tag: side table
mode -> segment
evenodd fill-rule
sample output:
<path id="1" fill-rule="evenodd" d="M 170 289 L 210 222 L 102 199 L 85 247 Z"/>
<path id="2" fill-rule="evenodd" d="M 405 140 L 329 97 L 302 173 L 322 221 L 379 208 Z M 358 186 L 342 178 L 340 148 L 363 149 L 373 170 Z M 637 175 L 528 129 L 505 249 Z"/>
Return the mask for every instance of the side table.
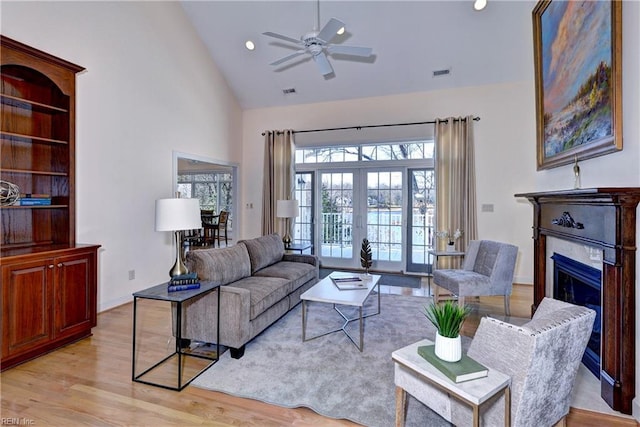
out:
<path id="1" fill-rule="evenodd" d="M 299 243 L 297 244 L 290 244 L 289 246 L 285 246 L 285 252 L 289 251 L 292 252 L 298 252 L 301 254 L 306 250 L 311 249 L 312 245 L 308 243 Z"/>
<path id="2" fill-rule="evenodd" d="M 504 394 L 505 408 L 504 427 L 510 427 L 511 415 L 510 417 L 511 403 L 510 390 L 511 378 L 507 375 L 490 368 L 487 377 L 459 383 L 453 382 L 439 370 L 417 353 L 417 347 L 434 344 L 429 340 L 423 340 L 393 352 L 392 357 L 394 364 L 394 379 L 396 386 L 396 427 L 402 427 L 405 421 L 406 397 L 407 392 L 428 406 L 430 402 L 423 401 L 418 397 L 423 395 L 424 387 L 432 386 L 471 406 L 473 410 L 473 426 L 478 427 L 480 423 L 479 410 L 480 406 L 502 393 Z"/>
<path id="3" fill-rule="evenodd" d="M 465 252 L 457 251 L 446 251 L 428 250 L 428 254 L 433 257 L 432 270 L 432 274 L 428 278 L 428 292 L 431 297 L 431 283 L 433 275 L 433 271 L 438 268 L 438 262 L 440 257 L 464 257 Z"/>
<path id="4" fill-rule="evenodd" d="M 197 377 L 218 361 L 220 356 L 219 333 L 220 322 L 218 314 L 217 323 L 218 336 L 215 345 L 215 355 L 194 352 L 181 348 L 182 338 L 182 308 L 184 303 L 188 301 L 214 291 L 218 292 L 218 313 L 220 312 L 220 286 L 211 282 L 201 282 L 201 288 L 175 292 L 167 292 L 168 282 L 144 290 L 133 293 L 133 328 L 132 381 L 143 383 L 177 391 L 181 390 Z M 138 303 L 140 299 L 163 301 L 170 303 L 172 312 L 172 329 L 175 336 L 175 349 L 168 355 L 150 367 L 137 374 L 137 356 L 136 351 L 138 323 Z M 177 372 L 177 386 L 166 385 L 157 381 L 142 379 L 146 376 L 159 371 L 161 367 L 171 371 L 175 368 Z M 195 374 L 185 381 L 183 377 L 184 371 L 187 367 L 186 358 L 195 358 L 204 359 L 211 361 L 202 368 L 198 368 Z M 166 373 L 160 377 L 167 377 Z"/>

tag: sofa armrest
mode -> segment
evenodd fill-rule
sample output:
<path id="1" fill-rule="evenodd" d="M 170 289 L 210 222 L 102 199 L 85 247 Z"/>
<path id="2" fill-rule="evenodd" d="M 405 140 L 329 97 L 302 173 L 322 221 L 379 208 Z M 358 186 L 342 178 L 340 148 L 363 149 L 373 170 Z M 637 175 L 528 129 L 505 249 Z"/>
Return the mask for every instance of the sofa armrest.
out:
<path id="1" fill-rule="evenodd" d="M 319 266 L 318 259 L 316 255 L 302 254 L 292 254 L 286 253 L 283 257 L 282 261 L 299 262 L 306 263 L 315 266 Z"/>
<path id="2" fill-rule="evenodd" d="M 220 287 L 220 344 L 235 348 L 239 348 L 250 340 L 250 294 L 249 290 L 226 285 Z M 183 337 L 211 343 L 217 341 L 217 316 L 218 292 L 214 291 L 194 300 L 187 302 L 183 305 Z"/>

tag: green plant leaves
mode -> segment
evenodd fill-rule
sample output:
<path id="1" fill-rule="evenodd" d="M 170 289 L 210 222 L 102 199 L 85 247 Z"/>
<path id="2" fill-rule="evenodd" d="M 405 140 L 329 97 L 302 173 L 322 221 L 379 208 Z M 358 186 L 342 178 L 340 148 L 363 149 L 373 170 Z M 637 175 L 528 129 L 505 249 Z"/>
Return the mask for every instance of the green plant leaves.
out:
<path id="1" fill-rule="evenodd" d="M 454 338 L 458 336 L 465 319 L 469 314 L 472 309 L 468 306 L 460 307 L 458 304 L 451 301 L 447 301 L 443 304 L 438 304 L 432 303 L 424 308 L 424 314 L 431 323 L 436 327 L 438 331 L 443 337 Z"/>

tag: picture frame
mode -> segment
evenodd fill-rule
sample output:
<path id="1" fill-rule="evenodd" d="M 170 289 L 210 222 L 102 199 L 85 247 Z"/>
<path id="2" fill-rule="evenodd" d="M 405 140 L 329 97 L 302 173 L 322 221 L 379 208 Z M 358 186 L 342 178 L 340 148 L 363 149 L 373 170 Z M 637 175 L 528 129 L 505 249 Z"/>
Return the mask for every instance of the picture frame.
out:
<path id="1" fill-rule="evenodd" d="M 540 0 L 532 11 L 534 44 L 537 152 L 537 170 L 547 169 L 622 150 L 622 78 L 621 74 L 622 2 L 617 0 L 574 2 Z"/>

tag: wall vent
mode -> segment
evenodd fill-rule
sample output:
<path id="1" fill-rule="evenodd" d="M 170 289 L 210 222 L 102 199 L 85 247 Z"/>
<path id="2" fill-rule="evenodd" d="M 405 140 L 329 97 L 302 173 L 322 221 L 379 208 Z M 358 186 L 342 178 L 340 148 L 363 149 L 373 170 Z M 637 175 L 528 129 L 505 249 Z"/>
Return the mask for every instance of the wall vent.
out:
<path id="1" fill-rule="evenodd" d="M 296 89 L 294 88 L 286 88 L 282 90 L 283 94 L 287 95 L 288 94 L 292 94 L 296 93 Z"/>

